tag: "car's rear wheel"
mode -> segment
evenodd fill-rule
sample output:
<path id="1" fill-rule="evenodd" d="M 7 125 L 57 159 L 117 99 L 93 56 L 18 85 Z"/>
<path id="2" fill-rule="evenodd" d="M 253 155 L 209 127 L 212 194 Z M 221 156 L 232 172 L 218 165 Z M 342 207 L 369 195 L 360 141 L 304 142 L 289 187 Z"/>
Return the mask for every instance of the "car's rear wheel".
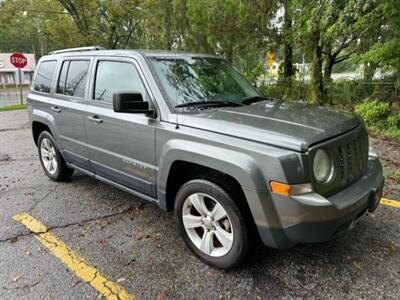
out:
<path id="1" fill-rule="evenodd" d="M 69 179 L 72 175 L 74 170 L 68 167 L 65 161 L 61 155 L 52 135 L 48 131 L 44 131 L 39 135 L 38 142 L 38 149 L 40 161 L 43 168 L 47 176 L 51 179 L 55 181 L 61 181 Z"/>
<path id="2" fill-rule="evenodd" d="M 216 267 L 225 269 L 234 267 L 241 263 L 246 254 L 248 246 L 248 235 L 245 221 L 237 206 L 225 189 L 215 183 L 202 179 L 195 179 L 184 184 L 178 191 L 175 202 L 175 213 L 179 227 L 185 241 L 191 250 L 201 259 L 208 264 Z"/>

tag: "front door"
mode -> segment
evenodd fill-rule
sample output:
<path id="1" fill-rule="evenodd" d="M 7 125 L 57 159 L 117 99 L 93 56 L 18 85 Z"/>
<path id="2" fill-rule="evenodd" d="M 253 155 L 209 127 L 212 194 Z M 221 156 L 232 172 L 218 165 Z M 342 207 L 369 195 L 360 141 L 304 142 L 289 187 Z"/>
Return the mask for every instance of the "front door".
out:
<path id="1" fill-rule="evenodd" d="M 145 86 L 137 64 L 133 59 L 98 58 L 95 62 L 92 86 L 91 99 L 88 104 L 85 117 L 90 163 L 96 174 L 152 197 L 156 196 L 155 183 L 155 129 L 158 121 L 143 114 L 117 113 L 113 111 L 112 103 L 113 93 L 127 91 L 141 92 L 145 101 L 150 101 L 149 94 Z"/>

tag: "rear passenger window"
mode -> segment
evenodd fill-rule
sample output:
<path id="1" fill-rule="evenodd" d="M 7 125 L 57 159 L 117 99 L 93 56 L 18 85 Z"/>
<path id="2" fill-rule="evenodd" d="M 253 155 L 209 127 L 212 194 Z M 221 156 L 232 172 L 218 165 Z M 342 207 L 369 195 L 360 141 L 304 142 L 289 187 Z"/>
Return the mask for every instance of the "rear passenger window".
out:
<path id="1" fill-rule="evenodd" d="M 88 71 L 89 67 L 89 61 L 81 60 L 68 60 L 63 62 L 61 69 L 59 80 L 57 86 L 57 93 L 66 95 L 71 96 L 82 98 L 84 97 L 87 78 Z"/>
<path id="2" fill-rule="evenodd" d="M 56 61 L 44 61 L 40 63 L 40 64 L 35 77 L 34 86 L 34 90 L 37 91 L 46 93 L 50 93 L 52 81 L 54 74 L 56 65 Z"/>
<path id="3" fill-rule="evenodd" d="M 147 93 L 136 68 L 133 64 L 123 62 L 103 61 L 99 61 L 97 65 L 94 96 L 93 99 L 107 103 L 112 103 L 113 93 L 120 92 L 140 92 L 146 102 L 147 97 Z"/>

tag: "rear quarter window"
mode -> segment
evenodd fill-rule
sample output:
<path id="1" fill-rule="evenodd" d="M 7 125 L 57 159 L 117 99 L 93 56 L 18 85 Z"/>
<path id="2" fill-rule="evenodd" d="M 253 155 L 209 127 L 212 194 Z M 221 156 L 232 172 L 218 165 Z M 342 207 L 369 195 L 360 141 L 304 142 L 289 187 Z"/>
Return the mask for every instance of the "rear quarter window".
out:
<path id="1" fill-rule="evenodd" d="M 41 62 L 36 73 L 34 82 L 33 86 L 35 91 L 37 91 L 45 93 L 50 93 L 52 82 L 54 75 L 57 62 L 57 61 L 53 60 L 51 61 L 45 61 Z"/>

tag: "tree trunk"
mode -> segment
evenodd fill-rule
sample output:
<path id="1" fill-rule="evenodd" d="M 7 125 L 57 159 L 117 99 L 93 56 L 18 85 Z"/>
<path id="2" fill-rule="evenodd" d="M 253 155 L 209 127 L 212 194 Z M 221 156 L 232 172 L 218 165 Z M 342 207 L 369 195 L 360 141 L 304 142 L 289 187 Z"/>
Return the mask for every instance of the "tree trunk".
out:
<path id="1" fill-rule="evenodd" d="M 313 53 L 312 76 L 312 103 L 323 104 L 325 99 L 324 94 L 324 85 L 322 71 L 322 47 L 320 41 L 320 32 L 316 29 L 313 34 Z"/>
<path id="2" fill-rule="evenodd" d="M 283 74 L 283 79 L 291 79 L 295 74 L 295 70 L 293 66 L 293 47 L 292 49 L 293 44 L 292 31 L 292 20 L 290 4 L 290 0 L 285 0 L 287 1 L 283 1 L 284 9 L 285 10 L 284 15 L 283 33 L 284 47 L 284 51 Z"/>
<path id="3" fill-rule="evenodd" d="M 327 81 L 331 81 L 332 79 L 331 77 L 334 64 L 336 63 L 335 58 L 331 55 L 326 55 L 326 62 L 324 68 L 324 80 Z"/>

